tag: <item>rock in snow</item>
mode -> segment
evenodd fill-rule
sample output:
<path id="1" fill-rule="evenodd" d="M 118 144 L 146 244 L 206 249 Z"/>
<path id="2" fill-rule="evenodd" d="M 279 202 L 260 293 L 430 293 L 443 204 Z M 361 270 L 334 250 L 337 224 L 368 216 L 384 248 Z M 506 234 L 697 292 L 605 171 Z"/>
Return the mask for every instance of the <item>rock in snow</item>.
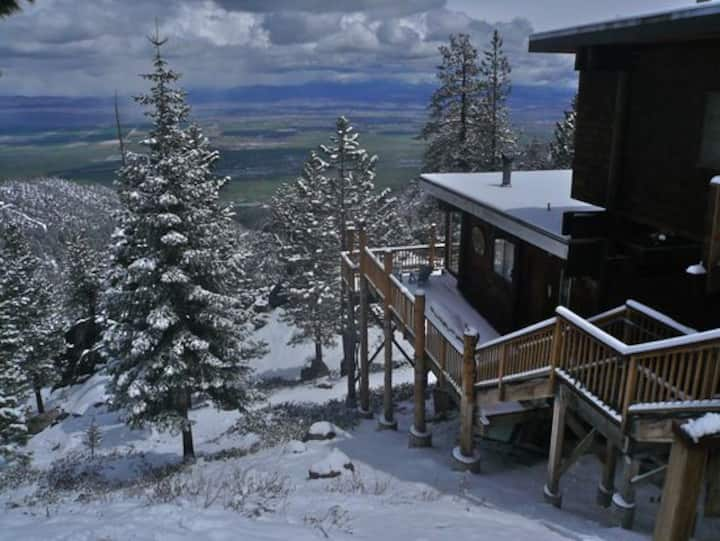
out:
<path id="1" fill-rule="evenodd" d="M 337 449 L 333 449 L 327 457 L 321 461 L 311 466 L 309 470 L 309 479 L 316 479 L 333 478 L 340 476 L 345 470 L 354 471 L 354 466 L 349 457 Z"/>
<path id="2" fill-rule="evenodd" d="M 303 442 L 296 440 L 292 440 L 286 444 L 284 448 L 285 454 L 301 454 L 307 451 L 307 446 Z"/>
<path id="3" fill-rule="evenodd" d="M 320 440 L 327 440 L 334 439 L 338 433 L 343 432 L 333 424 L 325 421 L 313 423 L 309 429 L 303 441 Z"/>

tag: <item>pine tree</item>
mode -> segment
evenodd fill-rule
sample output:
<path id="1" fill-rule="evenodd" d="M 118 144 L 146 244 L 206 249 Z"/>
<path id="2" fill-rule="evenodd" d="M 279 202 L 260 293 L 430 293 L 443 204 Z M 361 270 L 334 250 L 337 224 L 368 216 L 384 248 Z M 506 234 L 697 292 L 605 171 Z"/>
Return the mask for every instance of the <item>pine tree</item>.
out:
<path id="1" fill-rule="evenodd" d="M 169 68 L 160 51 L 164 41 L 157 34 L 150 40 L 155 48 L 154 71 L 143 77 L 153 83 L 150 93 L 137 98 L 137 102 L 150 108 L 146 114 L 152 121 L 145 154 L 128 153 L 117 182 L 119 195 L 125 208 L 121 216 L 121 227 L 114 237 L 113 260 L 108 276 L 107 296 L 104 303 L 108 318 L 104 341 L 110 361 L 110 390 L 113 408 L 124 410 L 129 424 L 134 427 L 153 422 L 158 428 L 182 431 L 183 457 L 189 461 L 195 457 L 190 412 L 192 393 L 202 393 L 220 407 L 243 409 L 254 395 L 249 382 L 250 368 L 247 361 L 262 352 L 261 346 L 247 339 L 249 314 L 230 290 L 230 261 L 238 247 L 233 244 L 232 213 L 219 202 L 219 192 L 229 179 L 214 176 L 215 164 L 219 158 L 198 126 L 188 122 L 189 111 L 184 92 L 175 86 L 179 76 Z"/>
<path id="2" fill-rule="evenodd" d="M 502 154 L 513 155 L 516 151 L 517 141 L 510 124 L 507 101 L 511 91 L 511 67 L 508 59 L 503 50 L 503 41 L 498 31 L 495 30 L 489 46 L 483 53 L 483 59 L 480 64 L 480 76 L 483 83 L 483 99 L 479 122 L 483 127 L 480 139 L 481 170 L 489 171 L 498 170 L 502 167 Z"/>
<path id="3" fill-rule="evenodd" d="M 99 447 L 102 441 L 102 434 L 100 428 L 96 422 L 95 416 L 93 417 L 84 434 L 83 441 L 84 446 L 90 451 L 91 459 L 94 459 L 95 452 Z"/>
<path id="4" fill-rule="evenodd" d="M 347 245 L 347 231 L 349 226 L 364 222 L 371 243 L 381 246 L 408 239 L 407 230 L 397 211 L 397 202 L 389 190 L 376 191 L 374 182 L 377 156 L 372 156 L 360 145 L 359 136 L 345 117 L 340 117 L 336 124 L 336 131 L 328 145 L 321 145 L 318 154 L 312 154 L 300 179 L 290 186 L 285 186 L 274 199 L 275 226 L 281 239 L 288 245 L 286 260 L 305 260 L 314 250 L 318 259 L 316 268 L 301 266 L 305 276 L 296 278 L 301 282 L 293 293 L 295 297 L 307 294 L 323 302 L 316 312 L 298 309 L 297 318 L 332 322 L 332 333 L 341 332 L 343 343 L 342 373 L 348 376 L 348 405 L 355 403 L 356 329 L 356 318 L 349 308 L 348 293 L 340 276 L 340 253 Z M 298 233 L 296 225 L 301 225 L 311 231 L 308 235 Z M 310 326 L 307 332 L 300 331 L 309 339 L 315 339 Z"/>
<path id="5" fill-rule="evenodd" d="M 17 245 L 19 241 L 19 232 L 13 228 L 8 228 L 0 241 L 0 457 L 7 461 L 11 460 L 20 454 L 18 448 L 26 442 L 28 436 L 24 413 L 21 407 L 23 397 L 27 389 L 20 368 L 20 362 L 28 352 L 22 336 L 23 323 L 19 316 L 24 310 L 25 305 L 29 302 L 26 285 L 22 283 L 18 267 L 23 262 L 17 260 Z"/>
<path id="6" fill-rule="evenodd" d="M 521 148 L 522 150 L 517 160 L 518 169 L 525 170 L 544 170 L 549 168 L 549 149 L 547 144 L 542 142 L 538 138 L 533 138 Z"/>
<path id="7" fill-rule="evenodd" d="M 5 354 L 13 358 L 9 363 L 16 363 L 21 372 L 24 387 L 32 389 L 35 394 L 38 413 L 44 413 L 44 406 L 41 393 L 43 387 L 54 382 L 56 377 L 56 368 L 52 358 L 62 351 L 63 344 L 61 331 L 62 321 L 59 315 L 60 311 L 51 295 L 52 289 L 44 274 L 46 270 L 42 261 L 33 254 L 29 244 L 18 228 L 11 226 L 5 230 L 3 256 L 6 269 L 0 279 L 3 295 L 4 319 L 10 330 L 15 329 L 18 334 L 13 340 L 14 346 L 7 349 Z"/>
<path id="8" fill-rule="evenodd" d="M 564 119 L 556 124 L 553 141 L 550 147 L 552 167 L 559 169 L 567 169 L 572 168 L 573 164 L 575 149 L 575 132 L 577 113 L 577 96 L 575 96 L 572 102 L 570 110 L 564 113 Z"/>
<path id="9" fill-rule="evenodd" d="M 449 45 L 442 45 L 439 49 L 442 59 L 437 75 L 441 85 L 433 94 L 429 108 L 429 119 L 422 131 L 420 137 L 429 142 L 425 153 L 423 170 L 429 172 L 476 171 L 481 164 L 478 154 L 478 145 L 483 124 L 480 120 L 484 87 L 478 62 L 478 53 L 467 34 L 450 35 Z"/>
<path id="10" fill-rule="evenodd" d="M 283 319 L 295 326 L 296 330 L 289 341 L 290 345 L 311 341 L 315 344 L 315 354 L 311 362 L 310 371 L 314 377 L 326 374 L 328 370 L 323 358 L 323 347 L 334 345 L 337 334 L 341 332 L 340 324 L 341 318 L 338 296 L 339 285 L 337 281 L 338 231 L 334 224 L 335 218 L 332 207 L 324 203 L 321 196 L 327 164 L 320 159 L 314 151 L 304 165 L 302 175 L 295 182 L 282 185 L 273 199 L 273 215 L 282 243 L 280 254 L 281 260 L 286 270 L 285 290 L 288 301 L 285 307 Z"/>
<path id="11" fill-rule="evenodd" d="M 100 253 L 94 250 L 83 234 L 77 234 L 70 237 L 66 242 L 66 261 L 65 284 L 67 292 L 67 308 L 72 320 L 88 319 L 94 321 L 97 313 L 102 273 Z"/>

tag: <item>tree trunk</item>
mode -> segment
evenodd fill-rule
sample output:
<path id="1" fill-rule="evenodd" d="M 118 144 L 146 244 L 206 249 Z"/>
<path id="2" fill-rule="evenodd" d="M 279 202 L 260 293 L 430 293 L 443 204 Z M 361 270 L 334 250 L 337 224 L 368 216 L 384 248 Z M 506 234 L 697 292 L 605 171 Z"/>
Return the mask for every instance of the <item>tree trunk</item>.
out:
<path id="1" fill-rule="evenodd" d="M 195 460 L 195 455 L 192 431 L 191 425 L 189 421 L 189 411 L 191 404 L 191 394 L 189 390 L 181 392 L 180 402 L 181 414 L 185 422 L 182 429 L 183 451 L 183 462 L 191 462 Z"/>
<path id="2" fill-rule="evenodd" d="M 37 404 L 37 408 L 38 414 L 42 414 L 45 413 L 45 409 L 42 397 L 41 390 L 39 387 L 35 387 L 34 390 L 36 400 Z"/>

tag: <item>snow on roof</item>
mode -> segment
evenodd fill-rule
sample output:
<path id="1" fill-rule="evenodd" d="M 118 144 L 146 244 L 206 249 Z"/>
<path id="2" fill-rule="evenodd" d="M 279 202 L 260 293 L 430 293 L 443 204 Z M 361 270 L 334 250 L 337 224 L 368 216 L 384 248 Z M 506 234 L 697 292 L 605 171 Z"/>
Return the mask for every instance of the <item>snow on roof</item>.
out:
<path id="1" fill-rule="evenodd" d="M 573 53 L 583 46 L 620 44 L 651 43 L 701 39 L 720 35 L 720 3 L 711 2 L 635 16 L 620 18 L 568 28 L 534 34 L 530 36 L 529 52 L 550 52 Z"/>
<path id="2" fill-rule="evenodd" d="M 569 238 L 561 233 L 564 212 L 597 212 L 605 209 L 571 198 L 572 170 L 553 170 L 546 171 L 513 172 L 511 187 L 501 186 L 502 173 L 459 173 L 422 175 L 424 189 L 437 198 L 488 222 L 529 243 L 537 246 L 564 259 L 567 255 Z"/>

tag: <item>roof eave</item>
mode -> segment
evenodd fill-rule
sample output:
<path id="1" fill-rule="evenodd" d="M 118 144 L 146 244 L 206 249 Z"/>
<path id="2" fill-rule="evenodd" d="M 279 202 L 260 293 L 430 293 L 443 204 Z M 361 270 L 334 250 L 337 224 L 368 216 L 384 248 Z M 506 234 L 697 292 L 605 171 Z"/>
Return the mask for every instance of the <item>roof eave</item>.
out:
<path id="1" fill-rule="evenodd" d="M 688 8 L 644 16 L 621 19 L 546 32 L 537 33 L 530 36 L 529 51 L 536 53 L 575 53 L 582 47 L 591 46 L 647 44 L 686 41 L 694 41 L 712 38 L 720 38 L 720 3 L 706 6 Z"/>

